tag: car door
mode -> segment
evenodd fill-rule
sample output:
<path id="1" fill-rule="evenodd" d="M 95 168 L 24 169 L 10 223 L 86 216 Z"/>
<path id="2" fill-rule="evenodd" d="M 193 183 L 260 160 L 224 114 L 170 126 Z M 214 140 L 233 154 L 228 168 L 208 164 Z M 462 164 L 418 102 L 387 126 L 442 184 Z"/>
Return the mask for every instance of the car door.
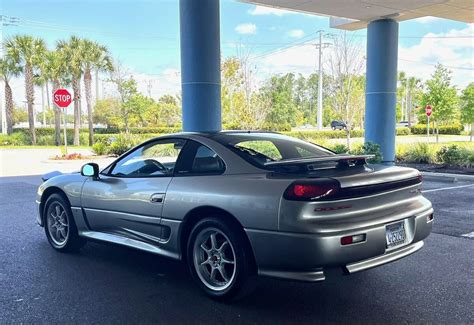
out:
<path id="1" fill-rule="evenodd" d="M 88 179 L 84 184 L 82 191 L 81 202 L 88 225 L 93 231 L 110 233 L 149 242 L 159 242 L 162 237 L 161 220 L 162 210 L 167 188 L 173 176 L 175 165 L 186 140 L 182 139 L 163 139 L 154 141 L 146 142 L 115 162 L 101 174 L 98 180 Z"/>

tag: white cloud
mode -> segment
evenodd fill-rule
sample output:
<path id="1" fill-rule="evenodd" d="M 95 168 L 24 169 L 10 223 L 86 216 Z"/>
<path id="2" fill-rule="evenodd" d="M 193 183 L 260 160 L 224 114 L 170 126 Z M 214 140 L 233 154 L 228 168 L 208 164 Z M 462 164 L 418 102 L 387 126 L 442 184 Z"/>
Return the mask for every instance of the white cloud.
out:
<path id="1" fill-rule="evenodd" d="M 474 42 L 471 37 L 474 33 L 474 24 L 468 24 L 466 28 L 462 29 L 453 29 L 444 33 L 429 33 L 425 35 L 418 44 L 407 47 L 399 46 L 399 60 L 398 69 L 405 71 L 408 75 L 417 77 L 426 80 L 430 78 L 434 70 L 434 64 L 440 63 L 452 71 L 452 82 L 459 88 L 463 88 L 474 79 Z"/>
<path id="2" fill-rule="evenodd" d="M 257 28 L 258 27 L 254 24 L 250 23 L 242 23 L 244 24 L 240 24 L 235 27 L 235 31 L 240 34 L 256 34 Z"/>
<path id="3" fill-rule="evenodd" d="M 293 38 L 300 38 L 304 36 L 305 34 L 303 30 L 299 29 L 294 29 L 290 31 L 289 31 L 288 35 Z"/>
<path id="4" fill-rule="evenodd" d="M 430 79 L 434 69 L 434 65 L 439 62 L 452 71 L 452 84 L 461 89 L 474 80 L 474 41 L 471 37 L 474 33 L 474 24 L 467 24 L 465 28 L 451 30 L 443 33 L 427 33 L 416 45 L 408 46 L 399 45 L 399 53 L 398 70 L 404 71 L 410 76 L 415 76 L 424 81 Z M 300 73 L 306 76 L 316 71 L 318 67 L 317 58 L 317 52 L 314 46 L 314 41 L 309 41 L 263 56 L 254 55 L 253 63 L 258 69 L 257 74 L 263 79 L 271 74 L 283 74 L 289 72 Z M 323 67 L 327 66 L 327 59 L 331 53 L 331 47 L 323 51 Z M 360 43 L 361 55 L 365 55 L 365 38 L 360 37 Z"/>

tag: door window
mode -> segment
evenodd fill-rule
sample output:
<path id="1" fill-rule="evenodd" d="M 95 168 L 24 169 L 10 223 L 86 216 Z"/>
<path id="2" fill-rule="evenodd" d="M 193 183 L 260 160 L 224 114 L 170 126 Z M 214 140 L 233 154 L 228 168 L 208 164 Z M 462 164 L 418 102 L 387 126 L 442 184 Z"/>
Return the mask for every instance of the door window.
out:
<path id="1" fill-rule="evenodd" d="M 166 139 L 155 142 L 148 143 L 136 149 L 116 163 L 111 172 L 110 175 L 120 177 L 143 177 L 166 176 L 172 176 L 174 171 L 175 165 L 179 155 L 186 141 L 182 139 Z"/>

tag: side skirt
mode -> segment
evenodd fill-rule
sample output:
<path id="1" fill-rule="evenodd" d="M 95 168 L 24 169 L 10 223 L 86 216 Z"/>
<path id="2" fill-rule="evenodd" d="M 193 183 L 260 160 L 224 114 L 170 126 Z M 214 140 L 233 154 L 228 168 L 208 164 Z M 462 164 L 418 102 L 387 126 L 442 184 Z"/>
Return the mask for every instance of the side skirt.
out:
<path id="1" fill-rule="evenodd" d="M 117 244 L 156 254 L 168 257 L 179 260 L 180 258 L 179 254 L 163 249 L 154 245 L 149 244 L 141 241 L 129 238 L 124 237 L 119 235 L 105 233 L 92 231 L 80 231 L 79 235 L 86 238 L 101 241 Z"/>

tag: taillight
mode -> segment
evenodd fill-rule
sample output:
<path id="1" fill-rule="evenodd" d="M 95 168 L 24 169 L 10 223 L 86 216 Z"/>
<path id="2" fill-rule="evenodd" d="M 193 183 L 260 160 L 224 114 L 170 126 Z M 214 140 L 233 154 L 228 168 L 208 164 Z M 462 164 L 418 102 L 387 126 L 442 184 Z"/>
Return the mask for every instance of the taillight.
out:
<path id="1" fill-rule="evenodd" d="M 421 173 L 417 175 L 417 180 L 418 178 L 419 183 L 422 183 L 423 179 L 423 175 Z"/>
<path id="2" fill-rule="evenodd" d="M 288 200 L 292 200 L 309 201 L 321 199 L 330 197 L 336 194 L 340 187 L 340 185 L 338 181 L 327 179 L 329 180 L 309 181 L 297 181 L 290 185 L 286 190 L 284 194 L 284 198 Z"/>

